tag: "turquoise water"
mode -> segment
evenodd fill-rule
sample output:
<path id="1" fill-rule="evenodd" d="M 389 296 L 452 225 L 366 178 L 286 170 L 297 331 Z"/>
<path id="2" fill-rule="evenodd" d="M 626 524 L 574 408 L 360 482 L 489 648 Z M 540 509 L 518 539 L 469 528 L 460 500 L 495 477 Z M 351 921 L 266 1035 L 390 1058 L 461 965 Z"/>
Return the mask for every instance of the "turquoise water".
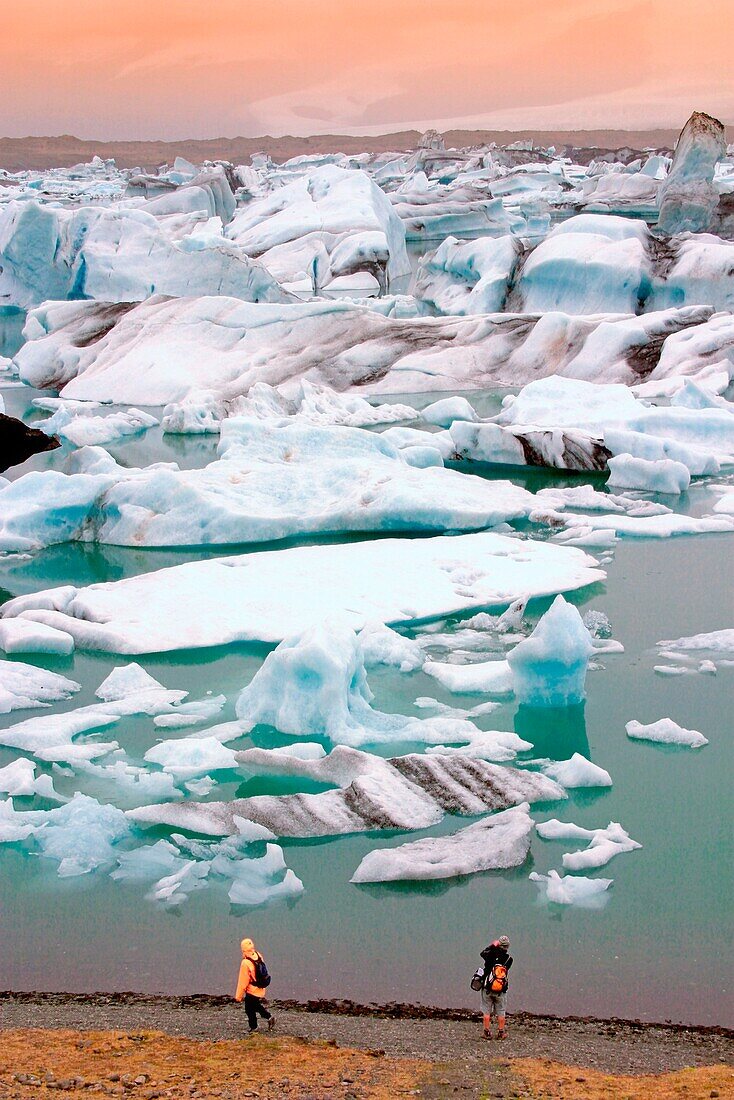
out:
<path id="1" fill-rule="evenodd" d="M 663 677 L 654 673 L 657 640 L 732 626 L 731 538 L 711 535 L 671 540 L 631 540 L 619 542 L 604 585 L 577 595 L 578 606 L 606 611 L 625 654 L 601 658 L 605 669 L 589 672 L 585 707 L 534 712 L 510 702 L 476 722 L 482 728 L 513 729 L 536 745 L 534 755 L 566 758 L 578 750 L 612 773 L 611 790 L 571 792 L 568 802 L 534 809 L 536 821 L 555 816 L 594 828 L 618 820 L 643 847 L 594 873 L 615 879 L 606 907 L 598 912 L 542 904 L 527 874 L 559 867 L 570 843 L 533 840 L 529 861 L 517 870 L 427 885 L 353 886 L 348 881 L 360 860 L 371 848 L 401 843 L 406 835 L 369 834 L 323 841 L 283 842 L 286 861 L 307 887 L 299 901 L 240 911 L 229 905 L 226 884 L 213 882 L 173 913 L 160 910 L 142 898 L 149 887 L 114 883 L 103 873 L 60 881 L 55 862 L 0 845 L 0 988 L 73 990 L 118 989 L 227 992 L 235 982 L 240 936 L 250 934 L 261 943 L 274 972 L 274 996 L 332 996 L 459 1005 L 475 1003 L 467 985 L 482 946 L 501 931 L 510 934 L 515 959 L 510 1005 L 528 1010 L 726 1023 L 732 1019 L 731 927 L 732 883 L 731 809 L 732 695 L 734 668 L 721 668 L 716 676 Z M 66 583 L 83 584 L 149 571 L 206 553 L 72 545 L 55 547 L 29 558 L 0 557 L 0 598 Z M 221 720 L 234 717 L 234 699 L 261 664 L 268 647 L 246 646 L 146 657 L 140 663 L 167 686 L 188 689 L 193 699 L 221 691 L 229 699 Z M 421 672 L 406 674 L 384 668 L 369 675 L 379 709 L 414 715 L 414 698 L 425 694 L 467 708 L 483 700 L 479 696 L 453 697 Z M 181 465 L 198 466 L 213 458 L 217 440 L 164 439 L 155 431 L 112 450 L 127 466 L 174 457 Z M 648 723 L 666 715 L 704 733 L 711 743 L 699 752 L 630 742 L 623 727 L 632 717 Z M 81 681 L 83 690 L 57 711 L 94 702 L 94 689 L 117 662 L 108 657 L 78 652 L 72 658 L 35 661 Z M 113 734 L 136 763 L 157 738 L 150 718 L 122 721 Z M 213 798 L 287 789 L 281 780 L 245 781 L 234 773 L 223 773 Z M 703 486 L 684 496 L 679 507 L 695 513 L 709 510 L 714 496 Z M 26 389 L 3 390 L 9 412 L 26 413 L 31 396 Z M 565 481 L 537 472 L 514 478 L 534 489 Z M 410 837 L 454 831 L 469 820 L 447 818 L 439 827 Z M 59 464 L 62 453 L 33 458 L 27 469 Z M 110 791 L 88 781 L 84 791 L 110 801 Z M 3 725 L 43 712 L 30 710 L 0 717 Z M 499 394 L 483 395 L 482 412 L 497 406 Z M 57 789 L 70 794 L 74 781 L 58 778 Z M 548 604 L 537 601 L 528 616 L 534 620 Z M 0 767 L 17 754 L 0 748 Z M 257 743 L 276 743 L 264 731 Z"/>

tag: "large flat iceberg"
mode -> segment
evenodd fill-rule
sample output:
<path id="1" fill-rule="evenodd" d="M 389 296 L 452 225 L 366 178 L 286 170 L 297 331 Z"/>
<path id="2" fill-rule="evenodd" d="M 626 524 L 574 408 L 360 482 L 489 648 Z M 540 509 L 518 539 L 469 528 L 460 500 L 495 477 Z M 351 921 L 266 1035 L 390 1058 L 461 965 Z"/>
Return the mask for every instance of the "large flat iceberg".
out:
<path id="1" fill-rule="evenodd" d="M 457 611 L 507 605 L 522 595 L 544 595 L 581 588 L 605 578 L 596 561 L 581 550 L 483 532 L 478 534 L 424 539 L 385 539 L 362 543 L 301 547 L 192 562 L 138 576 L 78 589 L 70 585 L 15 598 L 2 606 L 2 617 L 20 615 L 70 633 L 80 647 L 120 653 L 146 653 L 226 644 L 237 641 L 279 641 L 334 616 L 358 630 L 370 620 L 393 624 L 441 618 Z"/>

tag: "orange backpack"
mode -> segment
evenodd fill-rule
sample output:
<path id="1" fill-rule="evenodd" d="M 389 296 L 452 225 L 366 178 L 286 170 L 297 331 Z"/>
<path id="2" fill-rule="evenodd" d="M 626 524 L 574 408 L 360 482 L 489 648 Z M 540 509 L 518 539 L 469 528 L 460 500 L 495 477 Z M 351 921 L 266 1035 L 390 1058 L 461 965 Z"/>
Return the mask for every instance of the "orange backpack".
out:
<path id="1" fill-rule="evenodd" d="M 488 974 L 485 985 L 486 991 L 491 994 L 500 994 L 505 992 L 508 986 L 507 967 L 503 964 L 498 962 L 493 965 L 491 972 Z"/>

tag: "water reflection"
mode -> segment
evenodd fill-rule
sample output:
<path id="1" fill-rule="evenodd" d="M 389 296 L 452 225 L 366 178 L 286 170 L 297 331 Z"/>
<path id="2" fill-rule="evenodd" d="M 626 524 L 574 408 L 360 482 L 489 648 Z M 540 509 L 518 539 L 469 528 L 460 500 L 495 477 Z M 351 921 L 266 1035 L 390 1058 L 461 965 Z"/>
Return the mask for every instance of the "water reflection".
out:
<path id="1" fill-rule="evenodd" d="M 523 705 L 519 706 L 514 718 L 514 729 L 516 734 L 534 745 L 533 756 L 558 760 L 570 759 L 576 752 L 591 760 L 591 755 L 585 716 L 585 703 L 572 706 L 551 708 L 542 708 Z"/>

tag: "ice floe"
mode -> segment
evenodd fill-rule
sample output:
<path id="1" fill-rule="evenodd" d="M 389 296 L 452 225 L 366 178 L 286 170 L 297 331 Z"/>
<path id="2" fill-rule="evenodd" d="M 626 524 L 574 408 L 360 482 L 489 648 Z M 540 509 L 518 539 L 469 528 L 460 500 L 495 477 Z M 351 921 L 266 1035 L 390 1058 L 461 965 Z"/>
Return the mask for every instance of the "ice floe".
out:
<path id="1" fill-rule="evenodd" d="M 567 788 L 592 787 L 612 787 L 612 778 L 607 771 L 589 760 L 577 752 L 569 760 L 555 761 L 548 761 L 543 764 L 543 772 Z"/>
<path id="2" fill-rule="evenodd" d="M 520 866 L 525 860 L 529 851 L 533 822 L 529 815 L 529 803 L 524 803 L 464 828 L 451 835 L 425 838 L 390 848 L 376 849 L 364 857 L 351 879 L 353 883 L 376 882 L 403 880 L 428 880 L 450 878 L 479 872 Z"/>
<path id="3" fill-rule="evenodd" d="M 80 589 L 67 586 L 18 597 L 1 606 L 2 618 L 20 616 L 69 632 L 78 646 L 118 653 L 149 653 L 251 640 L 277 642 L 336 615 L 355 629 L 375 620 L 388 624 L 443 618 L 455 612 L 510 604 L 520 596 L 543 595 L 582 588 L 605 577 L 595 560 L 579 550 L 487 533 L 415 540 L 385 539 L 362 543 L 300 547 L 193 562 Z M 373 576 L 381 577 L 378 588 L 372 583 Z"/>
<path id="4" fill-rule="evenodd" d="M 569 905 L 594 909 L 602 908 L 608 900 L 607 892 L 614 880 L 600 878 L 594 879 L 572 875 L 561 876 L 554 870 L 550 870 L 547 876 L 533 871 L 529 877 L 539 888 L 547 901 L 562 905 Z"/>
<path id="5" fill-rule="evenodd" d="M 0 715 L 16 710 L 50 706 L 54 702 L 66 699 L 81 688 L 80 684 L 61 675 L 18 661 L 0 661 Z"/>
<path id="6" fill-rule="evenodd" d="M 551 801 L 566 797 L 563 788 L 545 776 L 466 757 L 409 755 L 388 760 L 340 745 L 321 760 L 305 760 L 267 750 L 244 750 L 237 755 L 241 766 L 257 775 L 263 768 L 274 774 L 300 775 L 318 781 L 337 784 L 339 788 L 316 794 L 262 795 L 225 802 L 201 802 L 167 803 L 130 810 L 129 817 L 140 824 L 163 824 L 214 836 L 235 835 L 240 819 L 256 822 L 279 836 L 301 837 L 338 835 L 377 829 L 419 829 L 436 824 L 446 813 L 474 815 L 526 802 Z"/>
<path id="7" fill-rule="evenodd" d="M 243 417 L 226 420 L 222 426 L 218 460 L 199 470 L 183 470 L 162 463 L 142 470 L 125 470 L 103 452 L 78 451 L 76 472 L 35 471 L 0 489 L 0 548 L 7 550 L 34 549 L 55 542 L 77 540 L 137 546 L 202 545 L 266 541 L 306 534 L 367 530 L 475 530 L 527 515 L 535 502 L 531 493 L 508 482 L 492 482 L 440 468 L 416 469 L 382 435 L 353 428 L 249 420 Z"/>
<path id="8" fill-rule="evenodd" d="M 619 823 L 610 822 L 606 828 L 588 829 L 556 819 L 536 824 L 536 830 L 541 837 L 548 840 L 567 839 L 577 841 L 589 840 L 589 845 L 584 849 L 576 852 L 563 854 L 562 861 L 564 868 L 571 871 L 595 869 L 604 866 L 617 855 L 626 853 L 643 847 L 640 843 L 632 839 Z"/>
<path id="9" fill-rule="evenodd" d="M 680 726 L 670 718 L 662 718 L 656 722 L 648 724 L 643 724 L 635 720 L 628 722 L 625 727 L 628 737 L 638 740 L 644 740 L 663 744 L 682 745 L 694 748 L 701 748 L 709 742 L 699 731 L 684 728 Z"/>

